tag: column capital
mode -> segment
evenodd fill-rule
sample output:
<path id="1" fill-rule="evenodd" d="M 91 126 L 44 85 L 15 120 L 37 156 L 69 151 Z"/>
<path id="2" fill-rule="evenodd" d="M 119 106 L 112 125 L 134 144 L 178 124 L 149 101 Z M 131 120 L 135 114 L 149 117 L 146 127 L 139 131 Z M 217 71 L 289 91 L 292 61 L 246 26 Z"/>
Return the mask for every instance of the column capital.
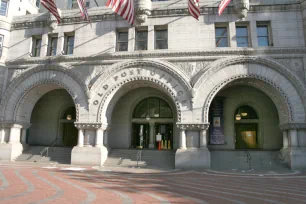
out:
<path id="1" fill-rule="evenodd" d="M 287 123 L 283 124 L 279 125 L 279 126 L 282 131 L 286 130 L 297 129 L 295 130 L 300 129 L 306 129 L 306 123 Z"/>
<path id="2" fill-rule="evenodd" d="M 95 122 L 75 122 L 75 127 L 79 129 L 101 129 L 106 130 L 108 126 L 108 124 Z"/>
<path id="3" fill-rule="evenodd" d="M 23 129 L 21 128 L 27 129 L 32 125 L 29 123 L 20 122 L 12 121 L 1 121 L 0 123 L 0 127 L 3 128 L 18 128 Z"/>
<path id="4" fill-rule="evenodd" d="M 186 130 L 207 130 L 209 127 L 209 123 L 181 123 L 180 122 L 176 123 L 176 124 L 179 129 Z"/>

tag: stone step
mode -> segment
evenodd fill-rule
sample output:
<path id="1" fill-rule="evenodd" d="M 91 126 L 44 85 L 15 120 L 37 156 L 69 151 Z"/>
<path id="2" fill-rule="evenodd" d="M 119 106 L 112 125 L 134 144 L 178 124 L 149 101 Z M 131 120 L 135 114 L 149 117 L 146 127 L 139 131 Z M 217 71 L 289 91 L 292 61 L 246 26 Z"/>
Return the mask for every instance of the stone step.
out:
<path id="1" fill-rule="evenodd" d="M 53 149 L 49 148 L 48 155 L 47 157 L 45 153 L 47 152 L 43 153 L 43 157 L 41 157 L 40 152 L 44 150 L 47 147 L 43 146 L 30 146 L 29 148 L 24 151 L 22 155 L 21 155 L 15 160 L 18 161 L 36 162 L 43 163 L 60 163 L 69 164 L 71 160 L 71 154 L 72 148 L 62 147 L 54 147 Z"/>
<path id="2" fill-rule="evenodd" d="M 146 150 L 142 150 L 141 161 L 138 161 L 138 166 L 155 166 L 161 168 L 166 168 L 170 169 L 174 168 L 175 151 L 168 151 Z M 137 166 L 137 158 L 136 158 L 139 151 L 140 150 L 130 149 L 112 149 L 109 153 L 108 158 L 104 164 L 104 166 Z"/>

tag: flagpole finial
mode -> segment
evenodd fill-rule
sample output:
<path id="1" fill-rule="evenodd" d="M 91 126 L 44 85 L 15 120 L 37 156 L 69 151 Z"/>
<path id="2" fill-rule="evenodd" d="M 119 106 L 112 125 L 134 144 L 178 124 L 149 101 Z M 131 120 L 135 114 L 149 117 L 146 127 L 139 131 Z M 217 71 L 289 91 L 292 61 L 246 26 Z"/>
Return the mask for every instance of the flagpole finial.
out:
<path id="1" fill-rule="evenodd" d="M 138 22 L 139 23 L 141 24 L 147 21 L 148 16 L 152 15 L 151 14 L 152 4 L 151 0 L 136 0 L 136 6 L 135 4 L 136 10 L 136 18 Z"/>

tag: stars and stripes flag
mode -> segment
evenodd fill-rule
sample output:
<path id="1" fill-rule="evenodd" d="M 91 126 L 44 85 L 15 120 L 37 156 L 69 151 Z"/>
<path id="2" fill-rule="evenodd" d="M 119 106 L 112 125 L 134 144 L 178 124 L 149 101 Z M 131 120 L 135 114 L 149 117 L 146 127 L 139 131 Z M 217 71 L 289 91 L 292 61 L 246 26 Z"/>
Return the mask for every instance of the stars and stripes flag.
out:
<path id="1" fill-rule="evenodd" d="M 188 8 L 190 15 L 192 15 L 195 19 L 199 20 L 198 19 L 200 15 L 200 11 L 199 0 L 188 0 Z"/>
<path id="2" fill-rule="evenodd" d="M 110 8 L 117 14 L 121 16 L 126 20 L 132 25 L 134 24 L 135 19 L 134 4 L 134 0 L 108 0 L 106 6 Z"/>
<path id="3" fill-rule="evenodd" d="M 60 23 L 61 18 L 57 9 L 57 7 L 54 1 L 52 0 L 41 0 L 41 4 L 56 18 L 58 23 Z"/>
<path id="4" fill-rule="evenodd" d="M 77 0 L 81 15 L 84 21 L 85 20 L 90 22 L 90 20 L 86 6 L 86 4 L 85 0 Z"/>
<path id="5" fill-rule="evenodd" d="M 220 4 L 219 3 L 218 15 L 220 16 L 224 10 L 230 2 L 232 0 L 222 0 Z"/>

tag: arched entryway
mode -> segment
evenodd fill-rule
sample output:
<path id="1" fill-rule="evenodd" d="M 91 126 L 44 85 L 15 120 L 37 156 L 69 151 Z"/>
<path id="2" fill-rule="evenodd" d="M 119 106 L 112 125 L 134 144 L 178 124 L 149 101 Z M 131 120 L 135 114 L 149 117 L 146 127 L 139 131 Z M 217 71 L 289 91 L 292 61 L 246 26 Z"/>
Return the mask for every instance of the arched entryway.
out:
<path id="1" fill-rule="evenodd" d="M 6 91 L 2 99 L 0 106 L 1 118 L 2 124 L 5 124 L 4 131 L 9 133 L 7 136 L 1 138 L 1 142 L 6 144 L 7 148 L 4 150 L 0 148 L 1 154 L 0 159 L 13 160 L 20 156 L 25 149 L 29 146 L 42 146 L 63 145 L 62 141 L 58 139 L 59 135 L 63 133 L 60 126 L 61 115 L 66 107 L 76 107 L 75 121 L 79 121 L 79 115 L 83 116 L 88 114 L 88 89 L 82 78 L 78 75 L 68 70 L 61 66 L 55 65 L 43 65 L 27 69 L 12 81 Z M 70 162 L 70 154 L 68 158 Z"/>
<path id="2" fill-rule="evenodd" d="M 279 118 L 277 109 L 274 103 L 266 93 L 256 87 L 252 86 L 248 83 L 252 80 L 237 80 L 229 84 L 219 91 L 212 101 L 209 111 L 209 120 L 210 124 L 208 137 L 209 141 L 208 145 L 209 149 L 214 150 L 279 150 L 282 148 L 282 134 L 279 125 Z"/>
<path id="3" fill-rule="evenodd" d="M 173 123 L 174 123 L 172 110 L 169 104 L 164 100 L 160 98 L 156 97 L 150 97 L 145 99 L 138 103 L 134 109 L 133 114 L 132 121 L 132 133 L 131 148 L 148 148 L 157 149 L 158 145 L 157 139 L 159 142 L 161 139 L 161 149 L 169 149 L 169 150 L 173 148 Z"/>
<path id="4" fill-rule="evenodd" d="M 62 89 L 56 89 L 49 92 L 42 96 L 35 105 L 32 112 L 31 117 L 31 126 L 29 129 L 27 137 L 27 144 L 33 146 L 63 146 L 72 147 L 77 144 L 77 130 L 74 125 L 76 118 L 76 112 L 73 100 L 66 90 Z"/>

